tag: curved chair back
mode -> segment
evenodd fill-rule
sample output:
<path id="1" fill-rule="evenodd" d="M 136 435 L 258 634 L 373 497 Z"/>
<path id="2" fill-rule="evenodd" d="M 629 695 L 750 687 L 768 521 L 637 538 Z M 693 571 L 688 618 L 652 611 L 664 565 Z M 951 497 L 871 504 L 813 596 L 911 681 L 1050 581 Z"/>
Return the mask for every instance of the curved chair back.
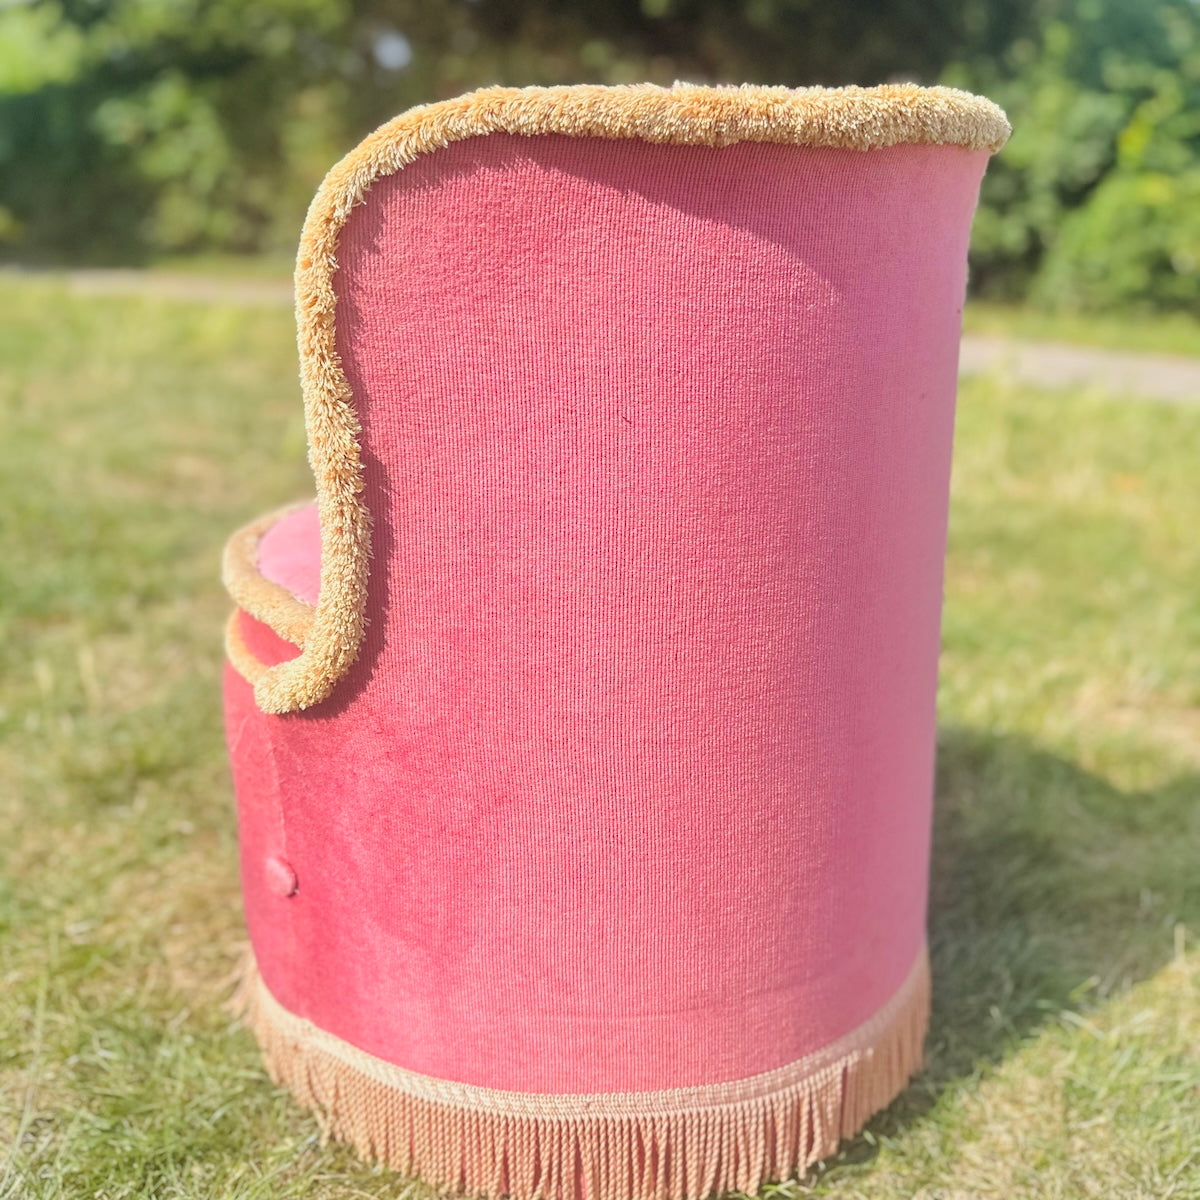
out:
<path id="1" fill-rule="evenodd" d="M 254 863 L 247 867 L 247 906 L 258 970 L 274 1004 L 373 1060 L 402 1070 L 398 1093 L 414 1095 L 414 1077 L 466 1087 L 430 1102 L 476 1112 L 491 1092 L 584 1099 L 657 1092 L 698 1088 L 688 1111 L 758 1103 L 751 1141 L 712 1167 L 696 1134 L 673 1168 L 639 1143 L 635 1168 L 664 1195 L 753 1183 L 805 1161 L 895 1093 L 919 1058 L 926 1000 L 925 922 L 940 608 L 957 357 L 969 227 L 986 161 L 1007 128 L 987 103 L 918 89 L 811 95 L 737 89 L 641 90 L 597 126 L 595 88 L 541 96 L 425 113 L 336 169 L 310 215 L 298 271 L 303 368 L 321 517 L 321 585 L 302 654 L 248 632 L 262 668 L 244 756 L 269 764 L 239 783 L 245 847 L 285 857 L 298 883 L 284 899 Z M 457 1186 L 526 1193 L 550 1185 L 521 1176 L 517 1150 L 466 1151 L 456 1142 L 443 1171 L 408 1147 L 400 1159 Z M 574 1150 L 553 1189 L 604 1195 L 594 1172 L 619 1170 L 601 1151 Z M 766 1103 L 830 1068 L 822 1111 Z M 876 1062 L 847 1093 L 846 1061 L 871 1050 Z M 254 701 L 239 677 L 230 704 L 245 717 Z"/>

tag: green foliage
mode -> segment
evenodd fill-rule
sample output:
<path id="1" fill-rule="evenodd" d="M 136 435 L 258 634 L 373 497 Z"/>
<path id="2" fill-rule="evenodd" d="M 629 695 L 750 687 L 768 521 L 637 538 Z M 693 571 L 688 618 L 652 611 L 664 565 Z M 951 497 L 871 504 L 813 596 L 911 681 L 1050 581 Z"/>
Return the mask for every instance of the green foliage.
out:
<path id="1" fill-rule="evenodd" d="M 1100 311 L 1132 306 L 1189 309 L 1200 307 L 1200 7 L 1191 0 L 1078 0 L 1041 24 L 1036 38 L 1019 38 L 999 62 L 962 73 L 963 81 L 986 92 L 1006 107 L 1015 130 L 1010 143 L 989 169 L 973 234 L 973 280 L 978 292 L 1002 299 L 1028 295 L 1047 307 Z"/>
<path id="2" fill-rule="evenodd" d="M 0 212 L 0 234 L 16 254 L 84 261 L 117 261 L 141 254 L 219 246 L 242 251 L 260 248 L 279 232 L 271 222 L 280 205 L 306 194 L 341 144 L 341 128 L 323 116 L 335 88 L 323 82 L 324 103 L 315 109 L 305 85 L 327 73 L 311 62 L 313 45 L 335 28 L 341 5 L 320 0 L 218 0 L 117 0 L 111 3 L 55 2 L 9 5 L 0 12 Z M 49 49 L 40 61 L 28 51 L 32 44 Z"/>
<path id="3" fill-rule="evenodd" d="M 901 74 L 932 79 L 949 58 L 1009 39 L 1031 0 L 857 0 L 854 19 L 826 0 L 443 0 L 139 0 L 12 0 L 0 5 L 0 244 L 10 257 L 116 262 L 199 250 L 262 251 L 293 244 L 307 201 L 327 166 L 372 127 L 410 105 L 486 84 L 744 79 L 780 83 L 873 81 Z"/>
<path id="4" fill-rule="evenodd" d="M 1200 296 L 1200 169 L 1200 164 L 1179 175 L 1147 171 L 1115 171 L 1099 185 L 1089 202 L 1066 216 L 1059 236 L 1034 284 L 1033 297 L 1049 305 L 1081 309 L 1114 309 L 1155 306 L 1194 311 Z"/>
<path id="5" fill-rule="evenodd" d="M 977 293 L 1001 300 L 1030 296 L 1044 306 L 1080 310 L 1199 307 L 1200 3 L 1193 0 L 629 0 L 122 0 L 0 0 L 0 252 L 11 258 L 92 262 L 129 261 L 204 251 L 276 253 L 293 247 L 306 204 L 326 168 L 371 128 L 408 106 L 490 83 L 745 81 L 792 84 L 943 80 L 991 95 L 1008 110 L 1016 133 L 987 173 L 975 230 L 972 280 Z"/>

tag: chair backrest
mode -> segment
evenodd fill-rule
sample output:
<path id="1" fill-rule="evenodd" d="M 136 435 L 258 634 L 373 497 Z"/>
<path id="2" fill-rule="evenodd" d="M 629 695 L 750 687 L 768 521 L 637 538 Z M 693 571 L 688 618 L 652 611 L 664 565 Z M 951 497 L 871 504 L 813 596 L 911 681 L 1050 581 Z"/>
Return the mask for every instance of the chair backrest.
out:
<path id="1" fill-rule="evenodd" d="M 265 710 L 290 713 L 274 748 L 294 846 L 330 864 L 306 875 L 303 896 L 315 917 L 295 934 L 310 971 L 261 963 L 275 993 L 324 1028 L 413 1071 L 516 1090 L 593 1093 L 669 1087 L 767 1072 L 841 1036 L 873 1014 L 911 972 L 923 946 L 939 622 L 957 355 L 969 228 L 985 163 L 1007 129 L 993 107 L 946 92 L 897 89 L 818 93 L 679 88 L 527 93 L 496 93 L 470 110 L 433 105 L 336 168 L 311 212 L 297 273 L 306 400 L 322 517 L 322 584 L 313 633 L 300 659 L 274 667 L 257 691 Z"/>

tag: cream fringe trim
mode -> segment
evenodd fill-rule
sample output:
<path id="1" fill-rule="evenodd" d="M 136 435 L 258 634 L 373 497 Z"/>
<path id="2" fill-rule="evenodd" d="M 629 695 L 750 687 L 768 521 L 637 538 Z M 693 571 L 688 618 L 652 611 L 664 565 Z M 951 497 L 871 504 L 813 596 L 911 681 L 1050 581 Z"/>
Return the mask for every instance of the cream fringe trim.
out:
<path id="1" fill-rule="evenodd" d="M 411 109 L 370 135 L 330 171 L 310 206 L 301 238 L 295 275 L 298 339 L 310 462 L 315 476 L 321 527 L 321 595 L 300 657 L 253 672 L 256 701 L 265 713 L 286 713 L 323 701 L 355 660 L 363 637 L 371 541 L 371 517 L 362 499 L 363 475 L 354 402 L 336 349 L 334 281 L 339 235 L 349 215 L 376 179 L 393 174 L 422 155 L 464 139 L 498 133 L 533 136 L 545 134 L 712 146 L 748 141 L 868 150 L 906 143 L 944 144 L 997 151 L 1011 133 L 1003 112 L 988 100 L 953 89 L 895 85 L 867 88 L 702 87 L 678 83 L 669 89 L 646 84 L 614 87 L 488 88 L 452 100 Z"/>
<path id="2" fill-rule="evenodd" d="M 652 1092 L 572 1095 L 505 1092 L 418 1075 L 366 1053 L 284 1009 L 263 984 L 251 955 L 248 959 L 236 1003 L 259 1040 L 269 1075 L 315 1113 L 327 1135 L 353 1144 L 361 1155 L 436 1185 L 470 1195 L 519 1200 L 692 1200 L 727 1191 L 754 1192 L 835 1153 L 840 1139 L 855 1134 L 871 1116 L 894 1100 L 920 1065 L 930 1003 L 929 955 L 923 949 L 903 985 L 871 1019 L 824 1049 L 779 1069 L 738 1081 Z"/>
<path id="3" fill-rule="evenodd" d="M 315 611 L 314 606 L 298 598 L 284 587 L 265 578 L 258 566 L 258 549 L 261 538 L 276 522 L 312 502 L 303 501 L 279 509 L 244 526 L 231 536 L 225 547 L 222 564 L 222 580 L 229 595 L 237 605 L 255 619 L 268 625 L 278 636 L 300 648 L 304 647 L 313 623 Z"/>
<path id="4" fill-rule="evenodd" d="M 235 608 L 230 614 L 226 622 L 224 642 L 226 655 L 230 664 L 253 687 L 269 668 L 251 652 L 244 639 L 239 619 L 241 610 Z"/>

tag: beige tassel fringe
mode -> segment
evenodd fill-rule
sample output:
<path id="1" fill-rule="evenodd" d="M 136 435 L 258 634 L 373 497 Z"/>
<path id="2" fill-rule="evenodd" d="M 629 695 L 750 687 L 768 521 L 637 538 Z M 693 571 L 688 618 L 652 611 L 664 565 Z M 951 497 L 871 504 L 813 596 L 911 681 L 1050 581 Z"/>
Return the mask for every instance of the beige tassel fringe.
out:
<path id="1" fill-rule="evenodd" d="M 841 1138 L 857 1133 L 870 1116 L 892 1102 L 920 1066 L 931 997 L 928 958 L 924 950 L 903 985 L 875 1016 L 826 1049 L 775 1071 L 734 1082 L 641 1093 L 570 1095 L 513 1093 L 436 1079 L 399 1068 L 362 1051 L 284 1009 L 266 988 L 249 958 L 236 1001 L 260 1043 L 269 1074 L 316 1114 L 327 1135 L 353 1144 L 360 1154 L 436 1185 L 474 1196 L 528 1200 L 690 1200 L 731 1191 L 754 1193 L 765 1183 L 786 1178 L 835 1152 Z"/>

